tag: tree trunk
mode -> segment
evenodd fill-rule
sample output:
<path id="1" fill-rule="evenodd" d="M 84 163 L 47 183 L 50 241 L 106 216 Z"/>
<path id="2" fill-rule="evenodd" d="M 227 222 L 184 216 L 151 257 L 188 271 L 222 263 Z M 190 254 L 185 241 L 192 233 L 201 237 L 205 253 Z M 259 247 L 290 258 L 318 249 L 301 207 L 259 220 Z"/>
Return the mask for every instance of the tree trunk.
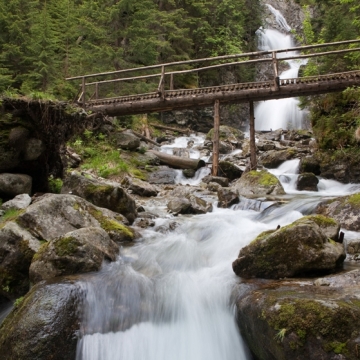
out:
<path id="1" fill-rule="evenodd" d="M 148 151 L 154 154 L 159 158 L 160 162 L 173 168 L 184 169 L 192 169 L 196 170 L 206 165 L 205 161 L 198 159 L 185 158 L 172 155 L 160 152 L 154 150 L 150 150 Z"/>

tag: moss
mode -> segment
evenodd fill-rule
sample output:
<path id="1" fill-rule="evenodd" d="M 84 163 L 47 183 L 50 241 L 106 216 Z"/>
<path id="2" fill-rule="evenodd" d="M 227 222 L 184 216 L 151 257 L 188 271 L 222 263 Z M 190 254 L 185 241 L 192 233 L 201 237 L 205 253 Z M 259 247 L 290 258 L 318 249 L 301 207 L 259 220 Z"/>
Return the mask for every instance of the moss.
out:
<path id="1" fill-rule="evenodd" d="M 73 208 L 77 211 L 79 211 L 81 208 L 80 204 L 76 203 L 73 205 Z"/>
<path id="2" fill-rule="evenodd" d="M 70 236 L 68 237 L 61 238 L 59 239 L 54 241 L 54 245 L 56 254 L 59 256 L 70 256 L 74 254 L 77 250 L 80 245 L 79 241 L 75 238 Z"/>
<path id="3" fill-rule="evenodd" d="M 263 232 L 258 235 L 250 244 L 253 244 L 259 241 L 260 241 L 264 240 L 267 236 L 275 232 L 277 230 L 267 230 Z"/>
<path id="4" fill-rule="evenodd" d="M 297 221 L 300 222 L 310 220 L 316 223 L 320 227 L 333 225 L 337 226 L 338 223 L 334 219 L 321 215 L 308 215 L 310 216 L 305 216 L 299 220 Z"/>
<path id="5" fill-rule="evenodd" d="M 260 184 L 258 185 L 266 186 L 270 186 L 277 185 L 278 183 L 278 181 L 276 177 L 266 171 L 257 171 L 253 170 L 246 174 L 246 176 L 254 178 L 254 181 L 256 181 Z"/>
<path id="6" fill-rule="evenodd" d="M 32 261 L 37 261 L 42 255 L 43 254 L 45 253 L 48 247 L 49 243 L 47 242 L 46 242 L 42 244 L 39 249 L 33 256 Z"/>
<path id="7" fill-rule="evenodd" d="M 48 180 L 49 191 L 52 193 L 59 194 L 61 193 L 62 185 L 63 187 L 63 182 L 60 178 L 56 178 L 50 177 Z"/>
<path id="8" fill-rule="evenodd" d="M 358 208 L 360 207 L 360 193 L 359 193 L 351 195 L 347 198 L 347 202 L 351 205 Z"/>
<path id="9" fill-rule="evenodd" d="M 342 342 L 335 341 L 325 344 L 324 349 L 328 352 L 332 351 L 337 354 L 345 354 L 348 352 L 346 348 L 347 344 L 346 342 Z"/>
<path id="10" fill-rule="evenodd" d="M 5 226 L 7 222 L 13 221 L 17 219 L 19 215 L 20 215 L 26 211 L 24 209 L 20 210 L 14 209 L 8 209 L 10 210 L 6 210 L 4 215 L 1 217 L 0 218 L 0 229 L 4 227 Z"/>
<path id="11" fill-rule="evenodd" d="M 19 307 L 23 301 L 24 299 L 23 295 L 22 297 L 17 298 L 14 303 L 14 307 Z"/>
<path id="12" fill-rule="evenodd" d="M 113 186 L 109 185 L 100 185 L 102 186 L 92 184 L 88 184 L 85 188 L 85 196 L 89 197 L 99 195 L 109 195 L 113 192 L 114 188 Z"/>

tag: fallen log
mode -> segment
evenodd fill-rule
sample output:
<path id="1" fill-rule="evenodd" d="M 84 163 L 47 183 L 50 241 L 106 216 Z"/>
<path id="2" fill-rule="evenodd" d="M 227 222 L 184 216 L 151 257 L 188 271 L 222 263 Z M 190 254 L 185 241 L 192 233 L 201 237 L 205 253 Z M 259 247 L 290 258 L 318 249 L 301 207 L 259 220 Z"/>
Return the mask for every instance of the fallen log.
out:
<path id="1" fill-rule="evenodd" d="M 162 125 L 154 124 L 152 122 L 151 126 L 161 129 L 168 130 L 181 133 L 188 135 L 189 135 L 190 131 L 190 129 L 182 129 L 170 127 Z"/>
<path id="2" fill-rule="evenodd" d="M 156 142 L 150 139 L 145 136 L 141 135 L 140 133 L 136 132 L 133 130 L 132 129 L 133 134 L 146 142 L 150 143 L 154 145 L 158 146 L 160 145 Z"/>
<path id="3" fill-rule="evenodd" d="M 185 158 L 172 155 L 166 153 L 160 152 L 154 150 L 150 150 L 148 151 L 156 155 L 160 161 L 162 163 L 171 167 L 181 169 L 192 169 L 196 170 L 207 165 L 204 160 L 198 159 Z"/>

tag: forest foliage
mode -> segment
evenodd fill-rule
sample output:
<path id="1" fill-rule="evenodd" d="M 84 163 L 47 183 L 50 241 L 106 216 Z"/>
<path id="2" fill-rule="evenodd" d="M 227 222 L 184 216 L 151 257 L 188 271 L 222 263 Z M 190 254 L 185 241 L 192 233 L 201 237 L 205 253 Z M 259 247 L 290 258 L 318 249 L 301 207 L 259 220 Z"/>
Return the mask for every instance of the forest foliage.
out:
<path id="1" fill-rule="evenodd" d="M 72 98 L 76 92 L 73 84 L 65 81 L 65 77 L 150 65 L 159 63 L 220 55 L 246 52 L 256 47 L 255 32 L 261 23 L 261 7 L 259 1 L 246 0 L 72 0 L 0 0 L 0 92 L 14 90 L 24 94 L 35 92 L 45 92 L 64 99 Z"/>

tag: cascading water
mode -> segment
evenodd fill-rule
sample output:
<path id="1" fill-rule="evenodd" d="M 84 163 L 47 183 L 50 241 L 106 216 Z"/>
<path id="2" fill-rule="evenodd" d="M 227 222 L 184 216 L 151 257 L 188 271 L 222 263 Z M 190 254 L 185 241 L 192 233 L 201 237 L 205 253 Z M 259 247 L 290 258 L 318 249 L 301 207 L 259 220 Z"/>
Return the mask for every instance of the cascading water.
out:
<path id="1" fill-rule="evenodd" d="M 304 127 L 304 120 L 307 114 L 306 110 L 300 110 L 299 105 L 299 100 L 295 98 L 288 98 L 277 100 L 270 100 L 258 103 L 255 109 L 255 126 L 256 130 L 273 130 L 281 128 L 284 129 L 300 129 Z M 259 44 L 259 50 L 265 51 L 279 49 L 289 49 L 295 46 L 292 36 L 288 33 L 284 33 L 271 29 L 264 29 L 260 28 L 257 32 Z M 286 61 L 290 68 L 280 74 L 280 78 L 284 79 L 289 78 L 297 78 L 300 66 L 306 62 L 303 61 Z M 269 5 L 267 5 L 276 18 L 276 20 L 283 30 L 289 32 L 291 29 L 280 12 Z M 291 52 L 277 54 L 279 58 L 291 55 Z"/>

